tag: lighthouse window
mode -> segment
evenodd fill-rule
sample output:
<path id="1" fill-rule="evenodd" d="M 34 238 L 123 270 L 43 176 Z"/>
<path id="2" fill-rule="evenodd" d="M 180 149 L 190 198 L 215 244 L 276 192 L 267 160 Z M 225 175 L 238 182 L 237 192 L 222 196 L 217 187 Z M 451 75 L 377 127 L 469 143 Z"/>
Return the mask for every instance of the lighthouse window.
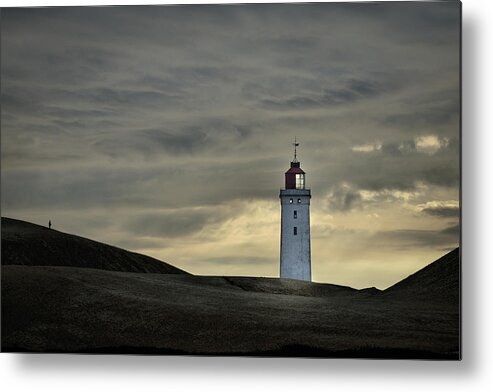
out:
<path id="1" fill-rule="evenodd" d="M 304 174 L 296 174 L 296 179 L 295 177 L 296 183 L 296 189 L 304 189 L 305 187 L 305 181 Z"/>
<path id="2" fill-rule="evenodd" d="M 296 235 L 297 235 L 297 227 L 294 227 L 293 234 Z"/>
<path id="3" fill-rule="evenodd" d="M 293 199 L 291 197 L 289 200 L 290 205 L 291 204 L 293 203 Z"/>
<path id="4" fill-rule="evenodd" d="M 297 203 L 300 204 L 301 203 L 301 199 L 299 198 L 298 197 Z"/>
<path id="5" fill-rule="evenodd" d="M 296 219 L 297 219 L 297 210 L 294 210 L 293 218 Z"/>

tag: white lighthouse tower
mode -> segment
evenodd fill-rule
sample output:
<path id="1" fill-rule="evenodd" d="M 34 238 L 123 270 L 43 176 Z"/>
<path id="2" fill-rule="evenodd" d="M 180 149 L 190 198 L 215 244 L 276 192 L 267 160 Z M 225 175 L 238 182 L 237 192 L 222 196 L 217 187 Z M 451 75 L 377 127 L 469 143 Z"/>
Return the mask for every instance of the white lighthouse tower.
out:
<path id="1" fill-rule="evenodd" d="M 281 215 L 281 240 L 280 263 L 280 277 L 307 281 L 311 281 L 311 257 L 310 234 L 310 202 L 311 196 L 310 189 L 305 188 L 305 172 L 300 168 L 300 163 L 297 159 L 297 153 L 296 149 L 299 145 L 295 138 L 294 149 L 294 158 L 290 165 L 290 169 L 285 174 L 285 189 L 280 189 Z"/>

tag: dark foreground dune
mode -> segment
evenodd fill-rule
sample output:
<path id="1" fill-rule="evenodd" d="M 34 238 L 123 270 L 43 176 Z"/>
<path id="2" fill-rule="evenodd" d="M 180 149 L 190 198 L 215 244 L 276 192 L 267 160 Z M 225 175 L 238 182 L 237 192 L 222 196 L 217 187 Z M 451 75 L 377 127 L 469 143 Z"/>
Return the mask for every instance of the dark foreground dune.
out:
<path id="1" fill-rule="evenodd" d="M 458 248 L 453 251 L 448 253 L 439 259 L 399 282 L 385 290 L 385 296 L 395 299 L 399 298 L 406 299 L 413 298 L 428 302 L 433 302 L 448 303 L 452 305 L 460 303 L 460 254 Z"/>
<path id="2" fill-rule="evenodd" d="M 11 265 L 2 266 L 2 351 L 179 354 L 281 356 L 319 356 L 344 357 L 459 359 L 459 303 L 447 298 L 429 296 L 425 293 L 442 285 L 445 290 L 455 286 L 449 282 L 459 279 L 458 270 L 451 265 L 459 263 L 457 249 L 449 254 L 441 269 L 433 270 L 434 284 L 426 284 L 418 296 L 420 280 L 429 276 L 429 266 L 413 276 L 412 281 L 381 292 L 377 290 L 357 290 L 347 287 L 279 279 L 235 277 L 207 277 L 182 274 L 134 273 L 75 267 Z"/>
<path id="3" fill-rule="evenodd" d="M 56 230 L 19 220 L 1 217 L 1 236 L 2 240 L 1 259 L 2 265 L 58 266 L 68 266 L 100 269 L 113 271 L 134 272 L 165 273 L 170 274 L 188 274 L 186 272 L 154 258 L 125 250 L 81 237 L 60 232 Z"/>

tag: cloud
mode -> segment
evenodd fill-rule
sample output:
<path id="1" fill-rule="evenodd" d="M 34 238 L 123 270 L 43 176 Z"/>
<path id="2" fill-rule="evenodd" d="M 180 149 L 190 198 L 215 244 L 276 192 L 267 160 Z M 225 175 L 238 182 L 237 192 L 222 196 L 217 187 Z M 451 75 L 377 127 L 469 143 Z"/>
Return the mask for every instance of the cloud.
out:
<path id="1" fill-rule="evenodd" d="M 282 176 L 282 168 L 277 173 L 252 170 L 256 167 L 272 167 L 272 159 L 232 162 L 225 167 L 223 162 L 201 164 L 199 155 L 191 162 L 174 161 L 174 156 L 158 164 L 146 165 L 118 161 L 112 165 L 64 166 L 45 167 L 43 171 L 31 168 L 7 170 L 2 166 L 2 206 L 6 209 L 40 208 L 45 209 L 69 208 L 78 209 L 99 207 L 114 208 L 118 207 L 139 208 L 162 208 L 197 207 L 227 203 L 237 200 L 257 201 L 267 199 L 277 203 L 278 192 L 277 179 L 280 187 Z M 116 147 L 115 154 L 120 150 Z"/>
<path id="2" fill-rule="evenodd" d="M 387 154 L 392 156 L 396 156 L 415 153 L 416 151 L 416 143 L 413 139 L 408 141 L 404 141 L 399 143 L 389 143 L 383 144 L 381 149 L 382 153 Z"/>
<path id="3" fill-rule="evenodd" d="M 359 205 L 362 201 L 362 197 L 360 193 L 351 188 L 351 186 L 344 183 L 332 188 L 331 192 L 327 196 L 328 209 L 331 211 L 336 210 L 334 211 L 346 212 L 351 210 Z"/>
<path id="4" fill-rule="evenodd" d="M 395 142 L 388 142 L 380 144 L 363 144 L 352 148 L 355 155 L 351 157 L 351 162 L 346 164 L 341 170 L 341 178 L 353 184 L 359 189 L 376 190 L 388 189 L 411 190 L 415 188 L 421 183 L 443 186 L 455 186 L 459 184 L 460 173 L 455 142 L 439 139 L 433 136 L 422 138 L 418 135 L 415 140 L 406 140 Z M 424 144 L 429 143 L 436 141 L 436 144 Z"/>
<path id="5" fill-rule="evenodd" d="M 203 234 L 208 226 L 220 229 L 239 217 L 227 208 L 244 203 L 252 207 L 266 204 L 278 209 L 278 192 L 292 156 L 291 145 L 295 135 L 301 143 L 298 153 L 312 190 L 314 218 L 334 210 L 349 227 L 355 214 L 371 214 L 374 208 L 385 221 L 385 209 L 391 205 L 403 228 L 414 228 L 407 213 L 420 218 L 424 227 L 438 224 L 437 216 L 452 222 L 455 206 L 425 204 L 437 200 L 457 200 L 459 184 L 460 34 L 460 4 L 455 2 L 395 3 L 382 4 L 366 3 L 113 7 L 12 8 L 2 10 L 1 214 L 46 220 L 46 215 L 55 216 L 60 225 L 98 239 L 146 250 L 169 261 L 168 253 L 182 263 L 206 259 L 219 259 L 236 254 L 228 247 L 237 240 L 230 236 L 220 249 L 170 246 L 169 237 L 178 245 Z M 253 272 L 251 267 L 239 261 L 274 252 L 277 258 L 278 234 L 272 228 L 261 238 L 250 236 L 233 272 Z M 107 229 L 79 217 L 97 215 L 97 222 L 113 222 Z M 396 234 L 393 242 L 409 246 L 410 240 Z M 351 242 L 364 241 L 364 236 L 356 230 Z M 221 264 L 208 263 L 213 271 L 220 271 Z M 323 232 L 319 241 L 330 238 L 330 232 Z"/>
<path id="6" fill-rule="evenodd" d="M 263 106 L 269 109 L 280 110 L 307 109 L 324 108 L 322 107 L 349 104 L 364 99 L 373 97 L 382 92 L 382 89 L 375 82 L 367 80 L 362 80 L 352 79 L 345 82 L 342 88 L 327 88 L 320 92 L 314 91 L 312 94 L 303 96 L 296 96 L 286 99 L 265 99 L 261 102 Z"/>
<path id="7" fill-rule="evenodd" d="M 363 200 L 366 202 L 380 203 L 388 201 L 392 201 L 409 202 L 423 195 L 426 189 L 426 188 L 422 186 L 417 186 L 415 190 L 409 191 L 404 191 L 397 189 L 385 189 L 377 191 L 367 190 L 361 190 L 360 194 Z"/>
<path id="8" fill-rule="evenodd" d="M 170 131 L 162 129 L 145 129 L 132 131 L 117 135 L 113 137 L 101 138 L 94 143 L 94 148 L 103 154 L 116 158 L 132 153 L 136 153 L 148 158 L 158 154 L 169 153 L 173 155 L 177 155 L 199 153 L 208 147 L 208 142 L 206 133 L 198 129 L 188 129 L 181 132 L 174 133 Z"/>
<path id="9" fill-rule="evenodd" d="M 368 143 L 360 145 L 352 146 L 351 149 L 354 152 L 362 152 L 364 153 L 379 152 L 390 155 L 395 156 L 406 154 L 415 154 L 424 153 L 430 155 L 437 153 L 440 149 L 449 147 L 449 139 L 445 137 L 442 138 L 436 135 L 430 134 L 428 135 L 423 135 L 415 137 L 413 140 L 405 140 L 400 142 L 386 143 L 376 142 L 378 143 Z"/>
<path id="10" fill-rule="evenodd" d="M 443 138 L 441 139 L 435 135 L 423 135 L 425 136 L 420 136 L 415 139 L 416 151 L 423 152 L 431 155 L 435 153 L 440 149 L 447 146 L 448 142 L 448 138 Z"/>
<path id="11" fill-rule="evenodd" d="M 433 216 L 444 218 L 458 218 L 460 215 L 460 209 L 459 202 L 455 200 L 449 200 L 447 201 L 429 201 L 423 204 L 420 204 L 416 206 L 417 211 Z"/>
<path id="12" fill-rule="evenodd" d="M 421 184 L 410 190 L 390 189 L 387 188 L 375 190 L 367 189 L 359 189 L 348 183 L 341 183 L 331 188 L 325 199 L 327 211 L 334 212 L 347 212 L 359 209 L 378 206 L 385 209 L 385 204 L 394 203 L 401 205 L 410 203 L 422 197 L 426 194 L 427 187 Z M 424 210 L 433 208 L 425 204 L 425 206 L 421 205 L 417 206 L 416 210 L 420 212 L 428 212 Z"/>
<path id="13" fill-rule="evenodd" d="M 198 232 L 207 227 L 208 230 L 214 230 L 214 225 L 222 222 L 233 217 L 241 212 L 241 209 L 236 209 L 215 207 L 209 208 L 202 207 L 200 208 L 192 208 L 167 210 L 156 212 L 139 214 L 127 219 L 123 226 L 128 231 L 130 236 L 153 237 L 157 237 L 165 239 L 170 238 L 184 237 Z"/>
<path id="14" fill-rule="evenodd" d="M 459 246 L 459 234 L 460 228 L 458 223 L 440 230 L 425 230 L 405 229 L 379 232 L 374 235 L 374 241 L 382 246 L 385 246 L 389 248 L 400 249 L 425 248 L 454 248 Z"/>
<path id="15" fill-rule="evenodd" d="M 455 207 L 439 207 L 437 208 L 426 208 L 421 211 L 425 213 L 433 216 L 449 218 L 450 217 L 458 217 L 460 214 L 460 209 Z"/>
<path id="16" fill-rule="evenodd" d="M 455 224 L 455 225 L 448 227 L 445 229 L 441 231 L 441 233 L 453 236 L 458 240 L 460 234 L 461 228 L 459 224 Z"/>
<path id="17" fill-rule="evenodd" d="M 373 144 L 369 143 L 369 144 L 358 145 L 354 146 L 351 147 L 351 150 L 355 152 L 366 152 L 366 153 L 370 152 L 377 151 L 381 150 L 382 146 L 382 144 L 381 143 L 377 143 Z"/>
<path id="18" fill-rule="evenodd" d="M 413 96 L 404 98 L 402 107 L 391 114 L 388 114 L 382 117 L 381 123 L 385 126 L 393 129 L 398 128 L 411 132 L 426 132 L 432 130 L 435 132 L 447 132 L 446 127 L 457 126 L 457 122 L 460 111 L 460 92 L 457 84 L 453 89 L 449 89 L 427 92 Z M 458 73 L 455 76 L 458 82 Z"/>

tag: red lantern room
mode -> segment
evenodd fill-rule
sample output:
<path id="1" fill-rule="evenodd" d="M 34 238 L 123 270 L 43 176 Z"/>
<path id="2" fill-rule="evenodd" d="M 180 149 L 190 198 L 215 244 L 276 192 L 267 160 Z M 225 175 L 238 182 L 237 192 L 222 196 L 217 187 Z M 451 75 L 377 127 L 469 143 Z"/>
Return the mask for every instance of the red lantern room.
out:
<path id="1" fill-rule="evenodd" d="M 300 162 L 296 161 L 292 161 L 290 169 L 285 173 L 285 189 L 305 189 L 305 173 L 300 167 Z"/>
<path id="2" fill-rule="evenodd" d="M 305 173 L 300 167 L 300 163 L 297 159 L 297 146 L 299 146 L 299 142 L 298 144 L 295 137 L 295 143 L 293 143 L 294 147 L 294 158 L 290 165 L 290 169 L 285 173 L 285 189 L 305 189 Z"/>

